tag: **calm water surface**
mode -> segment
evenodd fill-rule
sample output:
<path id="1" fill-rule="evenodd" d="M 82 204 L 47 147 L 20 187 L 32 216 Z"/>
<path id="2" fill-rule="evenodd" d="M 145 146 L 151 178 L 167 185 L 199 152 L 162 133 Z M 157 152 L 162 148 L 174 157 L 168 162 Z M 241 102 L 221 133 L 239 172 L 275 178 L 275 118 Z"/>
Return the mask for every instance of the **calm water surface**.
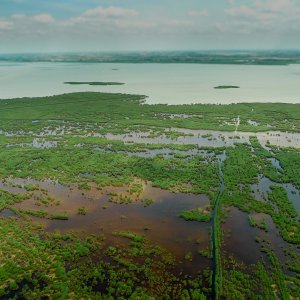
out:
<path id="1" fill-rule="evenodd" d="M 261 66 L 227 65 L 176 64 L 116 64 L 104 63 L 100 64 L 78 63 L 14 63 L 0 62 L 0 98 L 9 98 L 29 96 L 43 96 L 71 92 L 85 91 L 114 92 L 148 95 L 148 103 L 167 103 L 172 104 L 201 102 L 206 103 L 259 102 L 287 102 L 300 103 L 300 65 L 280 66 Z M 63 85 L 64 81 L 111 81 L 124 82 L 125 86 L 93 86 L 83 85 L 77 86 Z M 220 85 L 238 85 L 241 89 L 213 89 Z"/>

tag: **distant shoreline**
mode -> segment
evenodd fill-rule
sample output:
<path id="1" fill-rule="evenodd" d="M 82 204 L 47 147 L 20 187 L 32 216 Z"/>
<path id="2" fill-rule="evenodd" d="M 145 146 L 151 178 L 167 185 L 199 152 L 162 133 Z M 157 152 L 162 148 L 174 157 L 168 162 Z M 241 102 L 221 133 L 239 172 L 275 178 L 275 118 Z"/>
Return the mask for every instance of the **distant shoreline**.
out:
<path id="1" fill-rule="evenodd" d="M 50 53 L 46 54 L 38 53 L 1 54 L 0 55 L 0 62 L 41 62 L 86 63 L 172 63 L 211 64 L 225 64 L 248 65 L 271 65 L 282 66 L 300 63 L 300 51 L 164 51 L 162 52 L 155 51 L 151 52 L 110 52 L 96 53 L 92 52 L 80 53 Z"/>

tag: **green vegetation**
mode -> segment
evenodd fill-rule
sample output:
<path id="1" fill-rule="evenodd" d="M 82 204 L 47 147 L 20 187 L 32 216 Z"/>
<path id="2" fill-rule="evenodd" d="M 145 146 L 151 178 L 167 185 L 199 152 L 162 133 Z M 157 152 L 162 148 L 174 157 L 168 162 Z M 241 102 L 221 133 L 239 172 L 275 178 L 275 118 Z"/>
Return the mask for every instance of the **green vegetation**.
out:
<path id="1" fill-rule="evenodd" d="M 188 211 L 184 211 L 179 214 L 179 218 L 180 217 L 187 221 L 192 221 L 205 222 L 209 222 L 211 218 L 211 213 L 209 208 L 198 208 Z"/>
<path id="2" fill-rule="evenodd" d="M 263 219 L 264 220 L 257 222 L 254 218 L 249 215 L 248 218 L 250 226 L 259 228 L 265 231 L 268 231 L 268 229 L 266 221 Z"/>
<path id="3" fill-rule="evenodd" d="M 214 213 L 212 221 L 212 230 L 213 228 L 211 240 L 212 248 L 213 267 L 212 282 L 212 294 L 214 299 L 220 299 L 221 295 L 223 295 L 223 274 L 222 251 L 222 232 L 221 223 L 222 201 L 223 191 L 220 191 L 217 196 L 214 206 Z"/>
<path id="4" fill-rule="evenodd" d="M 275 156 L 275 158 L 279 160 L 281 165 L 283 169 L 284 170 L 281 178 L 282 182 L 293 183 L 296 187 L 300 188 L 300 153 L 299 149 L 290 148 L 278 149 L 274 148 Z"/>
<path id="5" fill-rule="evenodd" d="M 193 261 L 193 257 L 191 252 L 188 252 L 185 256 L 185 260 L 187 260 L 191 262 Z"/>
<path id="6" fill-rule="evenodd" d="M 227 157 L 223 165 L 225 188 L 223 199 L 223 203 L 227 206 L 234 206 L 247 213 L 250 225 L 268 232 L 268 227 L 265 220 L 256 220 L 251 213 L 262 213 L 270 216 L 278 231 L 283 241 L 300 246 L 299 233 L 300 224 L 297 212 L 289 198 L 285 187 L 281 184 L 285 182 L 297 182 L 297 172 L 295 166 L 291 166 L 285 165 L 280 172 L 274 167 L 273 167 L 268 159 L 274 157 L 278 159 L 281 157 L 283 161 L 280 160 L 280 165 L 287 161 L 287 156 L 298 151 L 290 149 L 288 150 L 276 147 L 272 147 L 272 152 L 262 148 L 257 139 L 253 137 L 250 139 L 251 145 L 239 145 L 226 151 Z M 225 254 L 222 258 L 223 274 L 223 282 L 221 290 L 221 296 L 232 299 L 238 299 L 242 298 L 253 299 L 257 299 L 261 296 L 267 299 L 288 299 L 292 297 L 299 297 L 299 283 L 297 272 L 290 276 L 285 275 L 286 267 L 278 258 L 272 248 L 279 245 L 272 245 L 267 240 L 257 237 L 256 241 L 260 246 L 262 252 L 268 256 L 258 260 L 254 267 L 247 266 L 247 268 L 229 260 Z M 255 192 L 259 191 L 259 187 L 263 178 L 268 178 L 271 184 L 261 198 L 257 198 Z M 293 260 L 299 259 L 299 251 L 295 251 Z M 254 274 L 259 274 L 258 280 Z M 291 169 L 296 170 L 292 173 Z"/>
<path id="7" fill-rule="evenodd" d="M 233 121 L 239 114 L 241 121 L 239 131 L 285 130 L 300 132 L 300 105 L 250 103 L 226 105 L 147 105 L 142 96 L 96 93 L 74 93 L 43 98 L 0 100 L 0 298 L 45 299 L 204 299 L 213 297 L 217 299 L 297 299 L 300 295 L 299 269 L 300 251 L 300 225 L 296 202 L 300 185 L 300 150 L 292 147 L 281 148 L 268 143 L 262 147 L 257 137 L 253 136 L 248 141 L 236 133 L 225 138 L 222 133 L 199 131 L 195 133 L 189 129 L 236 130 Z M 248 236 L 250 258 L 255 261 L 250 265 L 246 263 L 249 255 L 239 254 L 240 244 L 230 246 L 231 226 L 241 226 L 238 232 Z M 56 142 L 53 147 L 37 147 L 33 145 L 37 142 Z M 232 220 L 229 214 L 236 211 L 244 216 L 244 220 Z M 219 148 L 202 147 L 203 139 L 215 143 Z M 197 202 L 202 193 L 208 196 L 203 206 Z M 76 229 L 78 218 L 85 227 Z M 140 213 L 133 222 L 133 210 Z M 247 120 L 255 120 L 256 125 L 249 124 Z M 182 242 L 184 251 L 177 251 Z M 230 138 L 230 146 L 224 142 Z M 91 237 L 88 232 L 97 233 Z"/>
<path id="8" fill-rule="evenodd" d="M 69 299 L 75 297 L 81 299 L 111 299 L 113 295 L 119 298 L 146 299 L 153 299 L 160 297 L 180 298 L 183 294 L 194 294 L 196 299 L 205 299 L 205 295 L 201 293 L 201 279 L 189 280 L 182 280 L 176 277 L 169 271 L 174 263 L 173 258 L 161 248 L 147 243 L 144 238 L 129 232 L 122 232 L 117 234 L 130 240 L 129 248 L 110 247 L 103 251 L 99 240 L 93 237 L 89 237 L 82 241 L 76 241 L 72 236 L 55 234 L 41 237 L 42 231 L 26 223 L 21 226 L 17 221 L 10 219 L 0 220 L 0 243 L 1 249 L 0 266 L 0 278 L 1 282 L 0 295 L 8 298 L 17 296 L 27 299 L 38 299 L 46 297 L 53 299 Z M 95 264 L 88 258 L 91 253 L 100 250 L 112 258 L 113 263 L 100 262 Z M 135 259 L 138 254 L 139 262 Z"/>
<path id="9" fill-rule="evenodd" d="M 53 214 L 49 216 L 50 219 L 63 220 L 68 220 L 68 216 L 64 213 L 62 214 Z"/>
<path id="10" fill-rule="evenodd" d="M 46 211 L 42 210 L 21 210 L 21 211 L 19 210 L 21 213 L 30 215 L 36 217 L 44 218 L 44 217 L 48 216 L 48 213 Z"/>
<path id="11" fill-rule="evenodd" d="M 53 214 L 49 214 L 47 211 L 43 210 L 37 210 L 29 209 L 25 210 L 23 209 L 15 210 L 14 208 L 10 208 L 12 209 L 16 212 L 15 213 L 27 220 L 28 220 L 27 215 L 40 218 L 46 218 L 54 220 L 54 219 L 59 220 L 68 220 L 68 217 L 66 213 L 59 214 L 61 213 Z"/>
<path id="12" fill-rule="evenodd" d="M 30 198 L 30 195 L 28 194 L 14 194 L 7 191 L 1 190 L 0 191 L 0 212 L 6 208 L 17 203 L 21 202 Z"/>
<path id="13" fill-rule="evenodd" d="M 88 148 L 71 148 L 67 147 L 54 148 L 41 150 L 37 149 L 30 149 L 30 151 L 22 151 L 22 156 L 20 156 L 20 149 L 16 148 L 8 148 L 0 152 L 0 176 L 30 177 L 40 180 L 48 178 L 59 181 L 64 184 L 77 183 L 79 188 L 87 190 L 91 188 L 86 182 L 93 181 L 100 186 L 115 185 L 122 185 L 127 184 L 136 177 L 153 182 L 153 186 L 176 191 L 199 193 L 206 193 L 212 196 L 219 179 L 215 173 L 216 162 L 212 159 L 209 164 L 200 156 L 196 156 L 185 162 L 179 158 L 164 159 L 163 157 L 146 158 L 134 156 L 129 156 L 122 154 L 106 153 L 99 151 L 92 151 Z M 89 173 L 88 177 L 81 176 Z M 187 183 L 193 183 L 189 187 Z M 10 161 L 4 165 L 3 162 Z M 139 187 L 132 187 L 135 189 Z"/>
<path id="14" fill-rule="evenodd" d="M 81 286 L 76 286 L 73 279 L 76 264 L 80 261 L 81 257 L 87 257 L 90 252 L 99 248 L 99 242 L 95 239 L 91 238 L 81 242 L 71 242 L 64 245 L 57 236 L 55 240 L 51 240 L 51 236 L 45 239 L 40 237 L 41 232 L 31 225 L 24 223 L 21 226 L 16 220 L 10 219 L 0 219 L 0 247 L 1 251 L 0 262 L 0 279 L 1 283 L 0 292 L 0 297 L 13 298 L 16 296 L 28 299 L 39 299 L 43 297 L 48 297 L 54 299 L 69 299 L 74 291 L 78 296 L 91 295 L 91 291 L 87 291 Z M 67 271 L 65 265 L 66 262 L 72 262 L 72 269 Z"/>
<path id="15" fill-rule="evenodd" d="M 38 189 L 38 187 L 34 185 L 30 184 L 26 185 L 23 187 L 28 191 L 34 191 Z"/>
<path id="16" fill-rule="evenodd" d="M 143 186 L 142 184 L 137 182 L 134 182 L 130 184 L 129 191 L 130 194 L 135 194 L 140 195 L 143 191 Z"/>
<path id="17" fill-rule="evenodd" d="M 278 213 L 274 212 L 271 214 L 274 222 L 276 224 L 283 239 L 291 243 L 300 244 L 300 222 L 296 218 L 298 215 L 295 209 L 292 204 L 288 199 L 286 191 L 282 187 L 271 187 L 271 191 L 268 195 L 268 199 L 272 202 L 277 209 Z"/>
<path id="18" fill-rule="evenodd" d="M 143 198 L 143 203 L 145 207 L 146 207 L 154 203 L 154 200 L 150 198 L 145 198 L 144 200 Z"/>
<path id="19" fill-rule="evenodd" d="M 230 123 L 239 115 L 241 120 L 239 131 L 265 131 L 269 130 L 300 131 L 300 121 L 298 117 L 300 113 L 300 104 L 262 103 L 244 103 L 225 105 L 196 104 L 192 105 L 153 105 L 143 104 L 144 96 L 97 93 L 77 93 L 41 98 L 24 98 L 20 99 L 0 100 L 0 125 L 3 131 L 17 131 L 21 126 L 24 131 L 40 132 L 46 127 L 55 128 L 60 125 L 70 126 L 73 131 L 78 133 L 84 131 L 106 133 L 104 132 L 121 133 L 129 129 L 146 131 L 150 129 L 159 131 L 171 128 L 210 129 L 235 131 L 235 125 Z M 172 114 L 177 115 L 184 114 L 189 117 L 184 118 L 176 117 L 167 119 L 164 114 Z M 249 125 L 248 120 L 255 119 L 259 126 Z M 81 121 L 80 130 L 75 129 Z"/>
<path id="20" fill-rule="evenodd" d="M 239 86 L 229 85 L 222 85 L 214 87 L 214 89 L 234 89 L 241 88 Z"/>
<path id="21" fill-rule="evenodd" d="M 81 215 L 86 215 L 87 213 L 87 211 L 85 207 L 80 207 L 78 210 L 78 214 Z"/>

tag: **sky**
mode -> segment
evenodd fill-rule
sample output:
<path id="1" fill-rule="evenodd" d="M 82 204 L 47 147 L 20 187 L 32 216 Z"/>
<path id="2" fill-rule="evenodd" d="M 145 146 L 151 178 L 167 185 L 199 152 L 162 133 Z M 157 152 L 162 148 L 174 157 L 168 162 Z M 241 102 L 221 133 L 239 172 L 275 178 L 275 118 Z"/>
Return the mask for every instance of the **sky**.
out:
<path id="1" fill-rule="evenodd" d="M 300 0 L 0 0 L 0 53 L 23 52 L 60 52 L 93 51 L 133 51 L 174 50 L 250 49 L 300 49 Z"/>

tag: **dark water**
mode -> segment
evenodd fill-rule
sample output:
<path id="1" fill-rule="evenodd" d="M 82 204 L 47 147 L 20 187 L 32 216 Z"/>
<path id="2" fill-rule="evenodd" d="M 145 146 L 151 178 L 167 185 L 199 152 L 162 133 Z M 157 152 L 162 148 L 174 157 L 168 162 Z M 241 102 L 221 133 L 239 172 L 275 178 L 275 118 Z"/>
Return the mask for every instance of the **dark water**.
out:
<path id="1" fill-rule="evenodd" d="M 59 205 L 37 206 L 34 198 L 15 205 L 16 208 L 40 210 L 45 210 L 50 214 L 59 214 L 66 213 L 70 219 L 66 221 L 32 218 L 36 222 L 42 223 L 48 232 L 74 232 L 83 237 L 90 234 L 104 235 L 106 246 L 119 244 L 121 240 L 112 234 L 117 231 L 126 230 L 144 235 L 148 240 L 165 248 L 175 256 L 180 263 L 181 270 L 189 274 L 193 274 L 202 269 L 211 266 L 211 261 L 198 253 L 208 248 L 210 243 L 209 231 L 211 224 L 196 222 L 187 222 L 177 216 L 181 211 L 209 205 L 209 198 L 204 195 L 197 195 L 178 193 L 173 193 L 153 187 L 149 184 L 144 183 L 144 190 L 140 198 L 151 198 L 155 202 L 146 208 L 140 200 L 129 204 L 116 204 L 108 201 L 110 192 L 127 194 L 127 187 L 109 187 L 99 190 L 95 187 L 88 191 L 81 191 L 74 187 L 63 186 L 55 182 L 49 181 L 40 182 L 32 180 L 12 179 L 0 182 L 0 189 L 8 190 L 15 193 L 25 193 L 24 184 L 37 184 L 40 189 L 33 192 L 37 196 L 46 194 L 41 189 L 48 190 L 47 194 L 60 203 Z M 288 248 L 288 244 L 283 241 L 270 216 L 262 214 L 252 214 L 252 218 L 265 220 L 268 226 L 268 232 L 249 226 L 248 215 L 231 206 L 226 222 L 221 227 L 225 230 L 223 251 L 224 255 L 232 255 L 240 262 L 247 265 L 257 263 L 263 256 L 259 244 L 254 240 L 258 236 L 270 242 L 281 261 L 285 260 L 282 248 Z M 258 184 L 252 185 L 252 194 L 257 200 L 266 201 L 270 186 L 275 185 L 284 187 L 295 208 L 300 216 L 300 198 L 299 191 L 291 184 L 280 184 L 273 182 L 265 177 L 261 177 Z M 168 156 L 172 153 L 169 149 L 159 149 L 144 155 L 153 155 L 161 152 Z M 9 210 L 5 210 L 0 213 L 1 217 L 16 216 Z M 183 258 L 190 251 L 194 257 L 192 262 L 187 261 Z M 78 209 L 84 206 L 88 213 L 84 216 L 78 214 Z M 278 161 L 272 160 L 272 164 L 280 171 L 280 165 Z M 197 148 L 189 151 L 191 155 L 200 153 Z M 226 158 L 225 154 L 216 156 L 221 162 Z M 199 154 L 208 155 L 206 152 Z"/>
<path id="2" fill-rule="evenodd" d="M 51 182 L 40 182 L 17 179 L 12 181 L 20 186 L 12 188 L 2 184 L 2 189 L 24 192 L 21 186 L 25 183 L 39 184 L 40 189 L 49 190 L 48 195 L 60 202 L 60 205 L 37 206 L 33 198 L 15 205 L 16 208 L 37 210 L 44 209 L 50 214 L 67 213 L 69 219 L 65 221 L 44 219 L 32 217 L 35 222 L 41 223 L 45 226 L 45 230 L 51 232 L 73 232 L 83 237 L 90 234 L 105 235 L 105 246 L 120 244 L 120 238 L 113 236 L 114 232 L 122 230 L 129 231 L 144 235 L 148 241 L 164 248 L 174 255 L 179 263 L 177 270 L 194 276 L 198 271 L 210 266 L 210 260 L 199 254 L 199 250 L 205 250 L 209 245 L 209 235 L 210 223 L 188 222 L 182 219 L 178 215 L 181 211 L 209 205 L 209 198 L 204 195 L 198 195 L 178 193 L 173 193 L 146 185 L 141 198 L 152 198 L 154 203 L 147 207 L 140 201 L 128 204 L 116 204 L 108 201 L 109 197 L 108 192 L 122 193 L 126 194 L 126 187 L 110 187 L 101 191 L 94 188 L 89 191 L 82 191 L 75 188 L 70 188 Z M 193 259 L 191 263 L 183 258 L 188 252 L 192 253 Z M 86 207 L 87 215 L 79 215 L 77 210 L 82 207 Z M 42 195 L 41 190 L 33 192 L 37 195 Z M 10 211 L 6 210 L 5 215 Z"/>
<path id="3" fill-rule="evenodd" d="M 286 190 L 287 194 L 289 200 L 293 203 L 294 207 L 298 213 L 299 218 L 300 216 L 300 194 L 298 189 L 293 185 L 289 183 L 285 183 L 283 184 L 274 182 L 269 179 L 269 178 L 265 177 L 261 177 L 258 184 L 256 184 L 252 185 L 252 190 L 253 194 L 257 200 L 264 201 L 268 198 L 267 197 L 268 192 L 271 192 L 270 186 L 278 186 L 282 187 Z"/>

